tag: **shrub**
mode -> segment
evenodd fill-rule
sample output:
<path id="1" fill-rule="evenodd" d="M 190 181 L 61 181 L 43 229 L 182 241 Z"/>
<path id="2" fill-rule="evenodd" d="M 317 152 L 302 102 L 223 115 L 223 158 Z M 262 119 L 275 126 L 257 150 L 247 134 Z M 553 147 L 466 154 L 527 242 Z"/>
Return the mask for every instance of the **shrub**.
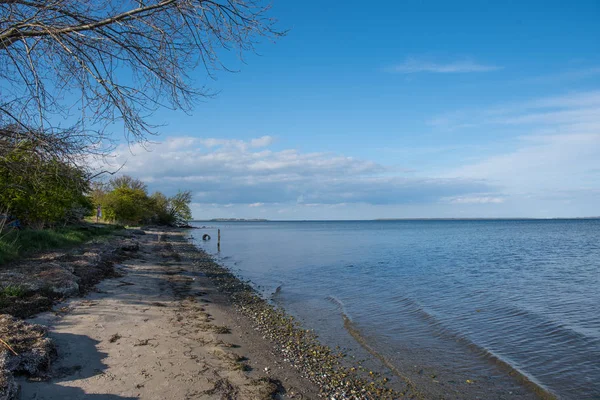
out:
<path id="1" fill-rule="evenodd" d="M 175 195 L 169 198 L 160 192 L 156 192 L 148 197 L 146 185 L 141 181 L 128 176 L 122 176 L 111 180 L 108 184 L 94 183 L 91 194 L 92 200 L 96 206 L 102 206 L 104 219 L 130 225 L 136 225 L 144 223 L 149 223 L 168 226 L 182 225 L 192 218 L 190 207 L 192 196 L 190 191 L 180 191 Z"/>
<path id="2" fill-rule="evenodd" d="M 7 150 L 0 152 L 0 209 L 9 211 L 11 215 L 16 217 L 25 225 L 41 228 L 71 219 L 70 211 L 78 209 L 89 209 L 91 204 L 84 194 L 89 188 L 86 172 L 56 158 L 46 157 L 37 153 L 35 145 L 31 143 L 20 143 Z"/>
<path id="3" fill-rule="evenodd" d="M 10 231 L 0 236 L 0 265 L 17 259 L 20 257 L 28 254 L 51 249 L 68 247 L 83 243 L 93 238 L 107 235 L 123 227 L 116 225 L 109 225 L 100 227 L 83 224 L 82 225 L 40 230 L 26 229 L 19 231 Z"/>

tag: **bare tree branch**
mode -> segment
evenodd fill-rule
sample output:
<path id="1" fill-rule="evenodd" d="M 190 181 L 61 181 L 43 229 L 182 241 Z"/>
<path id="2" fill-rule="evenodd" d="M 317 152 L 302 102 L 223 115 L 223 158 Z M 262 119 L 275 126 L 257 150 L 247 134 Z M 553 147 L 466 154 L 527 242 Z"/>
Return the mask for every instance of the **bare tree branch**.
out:
<path id="1" fill-rule="evenodd" d="M 210 77 L 217 70 L 228 70 L 221 61 L 221 51 L 236 50 L 240 55 L 253 50 L 258 40 L 275 39 L 283 34 L 274 29 L 275 21 L 267 16 L 269 7 L 260 0 L 48 0 L 0 0 L 0 129 L 0 146 L 15 146 L 21 140 L 33 140 L 40 152 L 76 162 L 85 154 L 107 154 L 112 147 L 115 127 L 122 127 L 126 139 L 131 142 L 144 142 L 149 136 L 157 133 L 157 126 L 150 124 L 148 117 L 160 107 L 189 111 L 199 98 L 214 95 L 211 91 L 194 83 L 194 73 L 200 65 Z"/>

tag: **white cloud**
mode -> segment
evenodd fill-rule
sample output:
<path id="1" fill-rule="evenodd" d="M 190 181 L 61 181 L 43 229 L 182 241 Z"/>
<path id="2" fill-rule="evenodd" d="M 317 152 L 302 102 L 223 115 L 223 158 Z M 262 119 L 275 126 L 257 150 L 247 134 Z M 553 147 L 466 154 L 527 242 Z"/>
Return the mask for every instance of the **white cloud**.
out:
<path id="1" fill-rule="evenodd" d="M 170 150 L 175 150 L 195 145 L 197 141 L 197 139 L 192 137 L 177 137 L 175 138 L 171 138 L 166 141 L 165 142 L 165 146 Z"/>
<path id="2" fill-rule="evenodd" d="M 503 187 L 505 191 L 510 191 L 516 193 L 537 193 L 568 189 L 579 189 L 599 184 L 588 172 L 597 166 L 600 159 L 600 129 L 599 133 L 569 134 L 543 136 L 535 135 L 523 137 L 517 149 L 513 151 L 488 157 L 482 161 L 467 165 L 448 171 L 444 175 L 448 176 L 475 179 L 484 179 L 494 182 Z"/>
<path id="3" fill-rule="evenodd" d="M 266 147 L 270 145 L 274 142 L 274 138 L 270 136 L 261 136 L 263 137 L 252 139 L 250 142 L 250 146 L 254 148 Z"/>
<path id="4" fill-rule="evenodd" d="M 492 65 L 480 64 L 472 60 L 468 59 L 461 60 L 444 63 L 433 62 L 415 58 L 407 58 L 404 62 L 389 68 L 389 71 L 404 74 L 423 73 L 460 73 L 483 72 L 495 71 L 503 68 L 498 66 Z"/>
<path id="5" fill-rule="evenodd" d="M 338 204 L 342 203 L 393 204 L 434 203 L 443 197 L 478 193 L 492 189 L 483 180 L 418 177 L 406 174 L 403 169 L 392 169 L 371 161 L 325 152 L 302 153 L 292 149 L 277 151 L 269 149 L 270 139 L 264 137 L 249 141 L 205 138 L 192 140 L 177 137 L 150 145 L 148 151 L 140 146 L 120 146 L 114 154 L 114 165 L 125 164 L 120 173 L 142 178 L 150 183 L 150 187 L 169 193 L 179 189 L 193 190 L 194 201 L 204 204 L 244 204 L 252 208 L 263 207 L 268 204 Z"/>
<path id="6" fill-rule="evenodd" d="M 513 204 L 515 199 L 558 200 L 579 200 L 581 204 L 591 210 L 593 201 L 599 197 L 596 190 L 600 185 L 600 172 L 598 168 L 600 157 L 600 92 L 585 92 L 539 99 L 493 108 L 448 114 L 434 122 L 439 125 L 454 129 L 467 121 L 473 123 L 475 129 L 483 131 L 493 131 L 508 138 L 512 137 L 510 141 L 505 140 L 503 152 L 489 155 L 459 166 L 441 171 L 438 177 L 448 177 L 468 179 L 483 179 L 495 185 L 503 193 L 511 196 Z"/>
<path id="7" fill-rule="evenodd" d="M 427 123 L 435 128 L 453 131 L 468 128 L 482 128 L 490 126 L 513 125 L 532 125 L 536 132 L 548 128 L 556 134 L 558 130 L 570 133 L 575 132 L 584 127 L 588 131 L 597 129 L 600 116 L 600 91 L 589 91 L 558 96 L 554 96 L 484 108 L 478 108 L 448 112 L 431 118 Z M 526 126 L 531 131 L 532 126 Z"/>
<path id="8" fill-rule="evenodd" d="M 442 202 L 446 202 L 452 204 L 499 204 L 505 202 L 505 198 L 501 197 L 487 196 L 459 196 L 457 197 L 450 197 L 442 199 Z"/>
<path id="9" fill-rule="evenodd" d="M 226 148 L 234 148 L 242 150 L 253 148 L 260 148 L 269 146 L 274 142 L 274 138 L 271 136 L 263 136 L 258 138 L 254 138 L 249 141 L 245 141 L 237 139 L 208 138 L 187 140 L 188 138 L 169 138 L 166 143 L 181 145 L 179 148 L 183 148 L 188 147 L 193 144 L 198 144 L 210 149 L 219 147 Z"/>

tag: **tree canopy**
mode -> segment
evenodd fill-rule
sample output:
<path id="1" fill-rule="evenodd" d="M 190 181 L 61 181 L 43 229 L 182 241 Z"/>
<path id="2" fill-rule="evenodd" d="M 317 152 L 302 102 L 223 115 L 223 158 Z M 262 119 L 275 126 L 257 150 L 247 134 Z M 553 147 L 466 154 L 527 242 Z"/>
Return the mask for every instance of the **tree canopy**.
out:
<path id="1" fill-rule="evenodd" d="M 112 179 L 106 184 L 102 185 L 96 184 L 91 193 L 94 205 L 102 207 L 105 220 L 131 225 L 143 224 L 154 224 L 170 226 L 176 226 L 185 225 L 192 217 L 189 205 L 192 199 L 191 191 L 180 191 L 170 198 L 158 191 L 149 196 L 146 184 L 139 180 L 126 175 Z"/>
<path id="2" fill-rule="evenodd" d="M 88 176 L 81 170 L 54 157 L 48 158 L 38 154 L 34 143 L 21 143 L 20 147 L 0 147 L 0 214 L 12 215 L 19 218 L 23 224 L 40 228 L 46 225 L 61 222 L 67 222 L 72 219 L 79 219 L 88 214 L 92 206 L 89 198 L 85 195 L 89 188 Z"/>

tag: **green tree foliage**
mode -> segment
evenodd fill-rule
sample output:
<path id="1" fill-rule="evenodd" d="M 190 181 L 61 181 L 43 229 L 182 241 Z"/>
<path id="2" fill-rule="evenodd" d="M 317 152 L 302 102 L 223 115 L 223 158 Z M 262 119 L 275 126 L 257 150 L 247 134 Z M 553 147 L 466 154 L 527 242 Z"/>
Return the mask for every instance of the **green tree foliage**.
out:
<path id="1" fill-rule="evenodd" d="M 154 222 L 161 225 L 176 226 L 183 225 L 193 218 L 189 206 L 191 202 L 191 191 L 180 191 L 175 195 L 168 198 L 160 192 L 156 192 L 150 197 L 154 210 Z"/>
<path id="2" fill-rule="evenodd" d="M 173 221 L 172 220 L 169 213 L 169 200 L 163 193 L 159 192 L 154 192 L 150 197 L 151 203 L 153 208 L 154 218 L 154 222 L 160 225 L 171 225 Z"/>
<path id="3" fill-rule="evenodd" d="M 100 205 L 103 209 L 105 219 L 116 222 L 132 225 L 147 223 L 170 226 L 179 226 L 184 224 L 192 218 L 189 206 L 192 197 L 190 191 L 180 191 L 170 198 L 159 192 L 148 195 L 146 183 L 128 176 L 123 176 L 111 179 L 107 185 L 95 184 L 92 190 L 92 199 L 96 205 Z"/>
<path id="4" fill-rule="evenodd" d="M 151 214 L 149 199 L 147 195 L 143 190 L 124 187 L 119 187 L 106 194 L 103 207 L 106 219 L 129 225 L 136 225 L 141 223 L 148 219 Z"/>
<path id="5" fill-rule="evenodd" d="M 55 157 L 49 157 L 36 151 L 38 147 L 33 143 L 25 140 L 10 147 L 6 146 L 0 152 L 0 210 L 18 218 L 23 225 L 38 228 L 65 222 L 88 214 L 92 204 L 85 194 L 89 190 L 87 173 Z"/>
<path id="6" fill-rule="evenodd" d="M 113 189 L 122 188 L 129 188 L 135 190 L 140 190 L 147 194 L 147 185 L 143 182 L 128 175 L 124 175 L 119 177 L 113 178 L 109 181 L 109 187 Z"/>
<path id="7" fill-rule="evenodd" d="M 192 199 L 191 191 L 180 191 L 174 196 L 169 199 L 169 206 L 168 210 L 170 215 L 172 219 L 172 224 L 179 225 L 186 223 L 192 219 L 191 211 L 189 205 Z"/>
<path id="8" fill-rule="evenodd" d="M 90 185 L 90 198 L 94 206 L 94 208 L 100 205 L 105 204 L 106 196 L 109 190 L 108 186 L 106 183 L 99 181 L 93 181 Z"/>

